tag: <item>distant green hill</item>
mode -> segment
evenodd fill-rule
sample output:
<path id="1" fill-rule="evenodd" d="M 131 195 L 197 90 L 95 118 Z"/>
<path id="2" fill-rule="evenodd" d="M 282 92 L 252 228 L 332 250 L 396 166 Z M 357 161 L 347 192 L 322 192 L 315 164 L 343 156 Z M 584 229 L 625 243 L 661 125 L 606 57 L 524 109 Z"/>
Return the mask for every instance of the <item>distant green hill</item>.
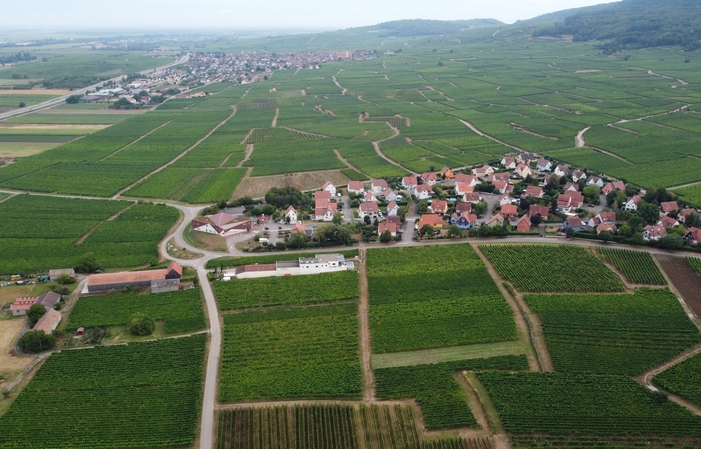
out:
<path id="1" fill-rule="evenodd" d="M 605 3 L 605 4 L 576 8 L 558 11 L 541 15 L 530 19 L 517 21 L 515 25 L 534 23 L 549 22 L 562 21 L 569 17 L 573 16 L 579 13 L 586 13 L 598 11 L 610 7 L 611 3 Z"/>
<path id="2" fill-rule="evenodd" d="M 401 20 L 382 23 L 376 26 L 380 29 L 382 35 L 399 37 L 452 34 L 468 29 L 503 26 L 505 24 L 495 19 L 479 19 L 450 21 L 430 20 L 416 19 L 414 20 Z"/>
<path id="3" fill-rule="evenodd" d="M 608 41 L 601 46 L 605 53 L 612 53 L 629 48 L 643 48 L 667 45 L 683 46 L 687 50 L 695 50 L 701 48 L 701 0 L 623 0 L 622 2 L 610 4 L 605 7 L 581 11 L 552 26 L 541 27 L 533 31 L 533 36 L 550 36 L 573 35 L 575 41 L 583 41 L 604 40 Z"/>

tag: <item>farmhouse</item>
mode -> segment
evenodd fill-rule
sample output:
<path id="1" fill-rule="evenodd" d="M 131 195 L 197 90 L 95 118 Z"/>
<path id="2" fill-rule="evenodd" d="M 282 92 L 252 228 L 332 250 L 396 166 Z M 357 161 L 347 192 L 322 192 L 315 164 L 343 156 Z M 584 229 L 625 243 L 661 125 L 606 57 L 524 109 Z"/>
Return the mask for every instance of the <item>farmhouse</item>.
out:
<path id="1" fill-rule="evenodd" d="M 406 189 L 413 189 L 418 185 L 418 181 L 416 176 L 407 176 L 409 177 L 404 177 L 402 181 L 402 186 Z"/>
<path id="2" fill-rule="evenodd" d="M 476 215 L 472 214 L 462 214 L 454 213 L 451 217 L 451 224 L 457 225 L 459 228 L 464 230 L 472 228 L 476 228 L 478 225 L 478 220 Z"/>
<path id="3" fill-rule="evenodd" d="M 348 184 L 347 189 L 348 193 L 361 194 L 363 194 L 365 191 L 364 183 L 360 181 L 350 181 Z"/>
<path id="4" fill-rule="evenodd" d="M 281 261 L 271 264 L 259 264 L 242 266 L 232 270 L 224 270 L 225 276 L 234 277 L 238 279 L 247 279 L 280 276 L 289 276 L 328 273 L 348 270 L 353 268 L 353 264 L 346 261 L 344 256 L 340 254 L 318 254 L 311 258 L 306 258 L 302 257 L 297 260 L 291 261 Z"/>
<path id="5" fill-rule="evenodd" d="M 135 272 L 121 272 L 115 273 L 97 274 L 89 276 L 83 293 L 93 293 L 104 292 L 112 290 L 120 290 L 127 286 L 134 287 L 151 287 L 153 281 L 161 281 L 167 279 L 175 279 L 179 281 L 182 277 L 182 267 L 174 261 L 168 268 L 159 270 L 151 270 Z"/>
<path id="6" fill-rule="evenodd" d="M 61 313 L 53 309 L 51 309 L 44 314 L 37 322 L 31 330 L 36 331 L 42 330 L 47 335 L 52 333 L 57 327 L 61 320 Z"/>
<path id="7" fill-rule="evenodd" d="M 49 291 L 37 297 L 18 297 L 10 307 L 10 310 L 13 316 L 21 316 L 26 315 L 32 305 L 37 304 L 43 305 L 47 311 L 52 310 L 61 298 L 59 294 Z"/>
<path id="8" fill-rule="evenodd" d="M 428 225 L 438 229 L 442 228 L 443 224 L 443 220 L 442 216 L 435 214 L 423 214 L 420 218 L 418 225 L 419 230 L 423 228 L 424 226 Z"/>
<path id="9" fill-rule="evenodd" d="M 329 181 L 327 181 L 324 185 L 322 189 L 324 191 L 325 191 L 329 192 L 331 196 L 336 196 L 336 187 Z"/>
<path id="10" fill-rule="evenodd" d="M 192 230 L 212 234 L 216 234 L 222 236 L 228 236 L 250 231 L 252 227 L 252 221 L 250 217 L 240 217 L 224 213 L 219 213 L 215 215 L 202 217 L 198 217 L 192 220 Z"/>
<path id="11" fill-rule="evenodd" d="M 384 223 L 379 223 L 378 228 L 378 234 L 380 235 L 386 231 L 389 231 L 392 237 L 396 237 L 397 233 L 398 227 L 396 224 L 383 222 Z"/>
<path id="12" fill-rule="evenodd" d="M 667 233 L 664 227 L 655 225 L 655 226 L 649 225 L 644 228 L 643 233 L 643 237 L 645 241 L 658 241 L 667 234 Z"/>
<path id="13" fill-rule="evenodd" d="M 49 273 L 49 277 L 51 281 L 55 281 L 59 278 L 58 277 L 64 274 L 68 275 L 72 277 L 75 277 L 75 272 L 73 268 L 70 268 L 66 269 L 58 269 L 50 270 Z"/>

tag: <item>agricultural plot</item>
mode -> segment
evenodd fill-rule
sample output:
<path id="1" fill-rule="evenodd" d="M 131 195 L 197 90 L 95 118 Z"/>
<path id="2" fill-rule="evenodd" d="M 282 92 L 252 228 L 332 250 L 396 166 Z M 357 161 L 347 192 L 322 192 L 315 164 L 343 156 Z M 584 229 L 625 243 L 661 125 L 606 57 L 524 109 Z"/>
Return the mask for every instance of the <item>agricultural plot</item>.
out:
<path id="1" fill-rule="evenodd" d="M 329 139 L 317 139 L 306 141 L 288 141 L 283 143 L 269 142 L 256 144 L 250 159 L 243 164 L 247 166 L 254 166 L 251 176 L 261 176 L 297 172 L 325 170 L 346 168 L 345 164 L 337 158 L 333 150 L 335 144 Z"/>
<path id="2" fill-rule="evenodd" d="M 220 402 L 233 402 L 246 400 L 310 398 L 356 398 L 360 396 L 362 379 L 358 351 L 358 340 L 357 303 L 315 307 L 282 309 L 225 315 L 221 371 Z"/>
<path id="3" fill-rule="evenodd" d="M 701 207 L 701 184 L 695 185 L 674 190 L 674 192 L 682 196 L 684 200 L 698 207 Z"/>
<path id="4" fill-rule="evenodd" d="M 178 218 L 178 211 L 170 207 L 115 201 L 83 200 L 20 195 L 0 203 L 3 231 L 0 238 L 0 251 L 4 256 L 0 262 L 0 273 L 31 272 L 51 269 L 57 266 L 76 266 L 80 256 L 91 252 L 95 254 L 99 263 L 105 267 L 132 267 L 146 264 L 157 263 L 159 255 L 157 245 Z M 43 227 L 36 227 L 37 220 L 41 220 Z M 119 214 L 113 221 L 105 220 Z"/>
<path id="5" fill-rule="evenodd" d="M 382 353 L 513 340 L 517 339 L 513 314 L 482 262 L 470 245 L 456 245 L 448 247 L 433 247 L 369 250 L 368 255 L 368 278 L 370 297 L 370 318 L 373 352 Z"/>
<path id="6" fill-rule="evenodd" d="M 534 245 L 480 245 L 480 249 L 495 267 L 501 276 L 513 283 L 518 290 L 526 292 L 614 292 L 623 291 L 624 287 L 620 279 L 599 260 L 584 248 L 576 246 Z"/>
<path id="7" fill-rule="evenodd" d="M 271 264 L 280 261 L 288 261 L 297 260 L 305 253 L 286 253 L 281 254 L 258 256 L 237 257 L 233 258 L 228 257 L 213 259 L 207 262 L 206 268 L 211 269 L 236 267 L 254 264 Z M 332 254 L 341 254 L 347 259 L 357 257 L 359 253 L 358 250 L 348 250 L 344 251 L 336 251 Z M 331 254 L 329 253 L 319 252 L 318 254 Z"/>
<path id="8" fill-rule="evenodd" d="M 588 374 L 554 373 L 509 373 L 492 371 L 477 373 L 477 377 L 485 386 L 507 432 L 514 434 L 540 433 L 554 435 L 588 434 L 599 435 L 696 436 L 701 435 L 701 418 L 672 402 L 657 402 L 650 391 L 630 378 L 618 376 L 600 376 Z"/>
<path id="9" fill-rule="evenodd" d="M 701 404 L 701 385 L 698 380 L 701 375 L 701 355 L 698 354 L 670 368 L 654 377 L 654 382 L 666 390 L 690 401 L 697 405 Z"/>
<path id="10" fill-rule="evenodd" d="M 254 307 L 300 304 L 311 304 L 319 302 L 334 301 L 349 299 L 357 299 L 359 295 L 358 275 L 357 271 L 344 271 L 344 272 L 315 275 L 305 275 L 285 277 L 275 277 L 255 279 L 235 280 L 227 282 L 217 282 L 213 284 L 216 296 L 221 310 L 230 310 Z"/>
<path id="11" fill-rule="evenodd" d="M 412 407 L 397 405 L 393 406 L 363 405 L 357 407 L 342 405 L 311 405 L 305 406 L 220 410 L 218 417 L 217 449 L 253 449 L 257 447 L 276 447 L 282 449 L 339 448 L 356 449 L 363 447 L 370 449 L 390 448 L 396 449 L 492 449 L 491 442 L 486 438 L 469 440 L 457 439 L 422 440 L 417 427 L 416 418 Z"/>
<path id="12" fill-rule="evenodd" d="M 608 248 L 598 248 L 597 251 L 605 257 L 605 259 L 621 271 L 629 282 L 636 284 L 661 285 L 666 285 L 667 283 L 662 274 L 649 253 L 645 252 Z"/>
<path id="13" fill-rule="evenodd" d="M 76 448 L 129 448 L 193 446 L 196 436 L 200 406 L 206 335 L 198 335 L 190 337 L 114 346 L 100 346 L 92 349 L 63 351 L 51 355 L 0 419 L 0 447 L 36 449 L 69 447 Z M 36 426 L 36 416 L 42 416 L 42 426 Z M 111 425 L 104 426 L 107 419 Z"/>
<path id="14" fill-rule="evenodd" d="M 701 342 L 701 335 L 685 313 L 675 295 L 667 290 L 642 289 L 631 295 L 526 295 L 525 299 L 532 311 L 540 316 L 547 345 L 556 370 L 564 372 L 585 372 L 635 376 L 660 364 L 691 346 Z"/>
<path id="15" fill-rule="evenodd" d="M 688 257 L 687 259 L 690 266 L 691 265 L 694 270 L 698 272 L 701 277 L 701 259 L 692 257 Z"/>
<path id="16" fill-rule="evenodd" d="M 126 325 L 130 317 L 135 313 L 143 313 L 157 321 L 164 321 L 166 334 L 174 334 L 200 330 L 206 327 L 199 288 L 187 290 L 158 294 L 141 295 L 134 293 L 114 293 L 102 296 L 84 297 L 77 301 L 71 312 L 66 329 L 70 331 L 81 327 L 88 328 L 97 327 L 120 326 Z"/>
<path id="17" fill-rule="evenodd" d="M 469 370 L 506 370 L 511 371 L 528 369 L 528 363 L 525 356 L 507 356 L 434 364 L 395 368 L 375 369 L 376 393 L 379 398 L 388 399 L 400 399 L 415 398 L 422 409 L 427 429 L 437 429 L 459 427 L 477 427 L 477 423 L 468 405 L 462 388 L 455 377 L 457 372 Z"/>
<path id="18" fill-rule="evenodd" d="M 172 166 L 162 170 L 126 192 L 125 196 L 149 198 L 161 198 L 192 203 L 206 203 L 229 199 L 245 175 L 246 170 L 233 168 L 213 169 L 186 168 Z"/>

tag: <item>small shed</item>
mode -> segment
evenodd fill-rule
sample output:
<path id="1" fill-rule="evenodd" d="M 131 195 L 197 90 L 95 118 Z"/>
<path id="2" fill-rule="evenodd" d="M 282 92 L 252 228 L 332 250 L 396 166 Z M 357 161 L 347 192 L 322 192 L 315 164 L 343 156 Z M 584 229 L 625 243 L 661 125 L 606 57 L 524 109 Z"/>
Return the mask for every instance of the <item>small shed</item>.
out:
<path id="1" fill-rule="evenodd" d="M 66 269 L 58 269 L 50 270 L 49 273 L 49 277 L 51 281 L 56 281 L 61 274 L 66 274 L 72 277 L 75 277 L 75 272 L 73 268 L 68 268 Z"/>
<path id="2" fill-rule="evenodd" d="M 160 293 L 178 291 L 180 286 L 180 278 L 174 279 L 155 280 L 151 281 L 151 293 L 155 294 Z"/>
<path id="3" fill-rule="evenodd" d="M 83 327 L 81 327 L 77 329 L 76 332 L 77 335 L 83 335 L 85 330 Z"/>

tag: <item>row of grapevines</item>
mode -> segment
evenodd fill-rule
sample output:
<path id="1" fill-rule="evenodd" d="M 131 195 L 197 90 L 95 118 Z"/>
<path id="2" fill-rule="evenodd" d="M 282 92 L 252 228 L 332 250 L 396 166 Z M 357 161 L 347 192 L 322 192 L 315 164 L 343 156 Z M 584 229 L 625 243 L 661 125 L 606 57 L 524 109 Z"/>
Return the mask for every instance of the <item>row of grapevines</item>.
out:
<path id="1" fill-rule="evenodd" d="M 610 248 L 599 248 L 598 252 L 604 256 L 608 262 L 612 264 L 625 275 L 629 282 L 637 284 L 662 285 L 666 285 L 666 281 L 649 253 L 645 252 Z"/>

